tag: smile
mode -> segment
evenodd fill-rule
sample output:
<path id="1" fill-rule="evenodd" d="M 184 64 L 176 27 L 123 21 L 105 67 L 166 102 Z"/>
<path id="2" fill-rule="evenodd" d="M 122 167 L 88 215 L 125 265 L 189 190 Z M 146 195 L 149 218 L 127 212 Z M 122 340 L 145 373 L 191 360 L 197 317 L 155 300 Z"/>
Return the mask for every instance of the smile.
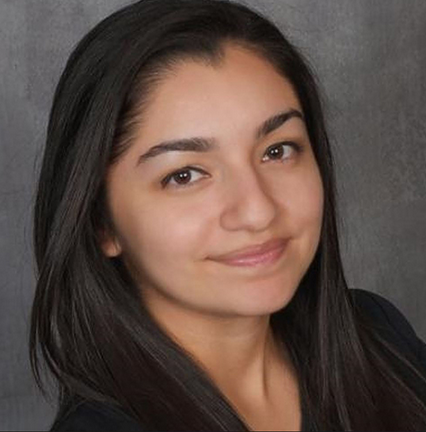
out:
<path id="1" fill-rule="evenodd" d="M 229 266 L 246 267 L 252 267 L 269 266 L 275 263 L 282 255 L 287 248 L 288 240 L 271 249 L 265 252 L 256 254 L 252 254 L 247 256 L 243 256 L 236 258 L 231 258 L 213 259 L 216 261 L 224 264 Z"/>

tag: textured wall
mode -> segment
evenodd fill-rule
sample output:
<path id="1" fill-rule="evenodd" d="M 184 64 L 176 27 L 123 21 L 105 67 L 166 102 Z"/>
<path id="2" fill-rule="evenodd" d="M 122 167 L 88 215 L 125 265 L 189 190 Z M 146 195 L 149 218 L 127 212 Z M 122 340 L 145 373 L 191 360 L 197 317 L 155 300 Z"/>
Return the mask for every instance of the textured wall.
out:
<path id="1" fill-rule="evenodd" d="M 426 320 L 424 314 L 426 302 L 426 124 L 426 85 L 422 74 L 426 67 L 426 2 L 422 0 L 403 1 L 399 0 L 347 0 L 314 2 L 306 0 L 246 0 L 245 3 L 269 15 L 308 56 L 318 73 L 327 96 L 329 125 L 335 148 L 343 225 L 342 250 L 350 285 L 381 293 L 395 303 L 407 317 L 422 338 L 426 340 Z M 29 371 L 27 349 L 30 307 L 34 291 L 30 220 L 35 181 L 39 167 L 49 107 L 56 82 L 72 47 L 92 25 L 112 11 L 129 2 L 121 0 L 0 0 L 0 320 L 0 430 L 31 430 L 48 428 L 55 408 L 47 404 L 36 391 Z"/>

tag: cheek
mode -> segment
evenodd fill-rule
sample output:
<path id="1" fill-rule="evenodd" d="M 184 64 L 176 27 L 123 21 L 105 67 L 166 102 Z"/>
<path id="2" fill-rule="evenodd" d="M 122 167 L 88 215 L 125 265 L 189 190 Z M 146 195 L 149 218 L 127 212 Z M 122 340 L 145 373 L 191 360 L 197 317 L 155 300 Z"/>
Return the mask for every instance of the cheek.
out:
<path id="1" fill-rule="evenodd" d="M 303 188 L 298 195 L 296 202 L 301 224 L 311 225 L 314 230 L 318 230 L 321 226 L 323 213 L 323 188 L 321 179 L 319 175 L 314 175 L 307 180 Z"/>
<path id="2" fill-rule="evenodd" d="M 301 175 L 294 178 L 283 197 L 282 205 L 285 210 L 283 214 L 283 220 L 287 217 L 289 229 L 295 237 L 294 248 L 294 257 L 303 274 L 313 259 L 320 240 L 323 215 L 323 207 L 324 197 L 322 181 L 318 169 L 314 168 L 300 173 Z M 284 220 L 283 224 L 284 228 L 286 223 Z"/>
<path id="3" fill-rule="evenodd" d="M 324 194 L 323 187 L 319 172 L 318 170 L 306 183 L 306 188 L 304 192 L 300 194 L 298 202 L 299 215 L 301 238 L 301 246 L 304 250 L 303 253 L 305 257 L 305 265 L 304 270 L 306 270 L 314 256 L 320 240 L 323 215 Z"/>
<path id="4" fill-rule="evenodd" d="M 306 232 L 316 232 L 320 228 L 322 223 L 324 194 L 322 182 L 318 168 L 312 165 L 309 169 L 302 170 L 292 177 L 286 180 L 284 187 L 284 193 L 278 191 L 277 194 L 283 213 L 283 219 L 287 219 L 289 227 L 293 229 L 299 234 Z"/>
<path id="5" fill-rule="evenodd" d="M 294 238 L 292 245 L 292 253 L 289 257 L 289 263 L 291 263 L 292 273 L 299 282 L 307 270 L 313 259 L 318 248 L 320 240 L 323 215 L 323 188 L 321 178 L 318 170 L 309 170 L 297 178 L 292 179 L 292 185 L 287 184 L 288 188 L 283 196 L 282 207 L 284 210 L 282 214 L 283 228 L 288 230 Z"/>
<path id="6" fill-rule="evenodd" d="M 148 266 L 150 270 L 161 267 L 162 269 L 183 268 L 186 262 L 199 259 L 203 244 L 205 227 L 203 221 L 207 220 L 207 215 L 203 215 L 203 211 L 207 212 L 207 208 L 181 206 L 168 202 L 167 206 L 157 202 L 155 206 L 146 203 L 138 210 L 138 206 L 127 211 L 126 218 L 122 226 L 126 228 L 126 242 L 133 258 L 142 267 Z"/>

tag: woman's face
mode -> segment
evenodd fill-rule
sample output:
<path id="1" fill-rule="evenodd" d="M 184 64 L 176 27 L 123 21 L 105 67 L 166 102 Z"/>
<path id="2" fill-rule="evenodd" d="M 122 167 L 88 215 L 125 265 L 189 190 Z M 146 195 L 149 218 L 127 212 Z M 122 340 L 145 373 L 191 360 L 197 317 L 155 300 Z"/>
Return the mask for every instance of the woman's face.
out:
<path id="1" fill-rule="evenodd" d="M 323 191 L 320 175 L 303 119 L 296 114 L 302 113 L 301 106 L 289 82 L 276 72 L 269 63 L 254 54 L 239 48 L 228 46 L 224 65 L 218 69 L 193 61 L 182 63 L 156 90 L 133 143 L 119 161 L 111 168 L 107 179 L 108 203 L 116 230 L 114 237 L 107 238 L 103 244 L 104 253 L 109 256 L 121 255 L 139 284 L 144 301 L 154 314 L 190 311 L 217 316 L 249 316 L 269 314 L 282 308 L 290 301 L 313 258 L 319 242 L 323 208 Z M 279 259 L 272 264 L 244 267 L 228 265 L 214 258 L 238 249 L 260 244 L 275 238 L 288 239 L 286 247 Z M 211 149 L 204 151 L 160 151 L 152 153 L 152 157 L 141 157 L 160 142 L 193 137 L 207 138 L 213 142 Z M 266 134 L 257 133 L 260 126 L 273 115 L 291 112 L 285 121 L 275 122 Z"/>

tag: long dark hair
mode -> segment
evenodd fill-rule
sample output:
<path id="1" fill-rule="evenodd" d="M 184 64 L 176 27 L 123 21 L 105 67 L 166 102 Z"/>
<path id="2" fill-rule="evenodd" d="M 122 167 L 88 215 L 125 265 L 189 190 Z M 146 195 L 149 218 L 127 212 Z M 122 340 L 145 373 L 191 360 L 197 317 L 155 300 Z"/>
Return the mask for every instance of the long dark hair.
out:
<path id="1" fill-rule="evenodd" d="M 269 19 L 243 5 L 225 0 L 143 0 L 125 7 L 102 21 L 83 38 L 71 55 L 57 87 L 50 116 L 45 149 L 34 210 L 34 242 L 38 279 L 32 314 L 30 357 L 37 383 L 43 391 L 41 357 L 58 383 L 59 397 L 58 421 L 69 406 L 79 400 L 96 401 L 119 407 L 137 419 L 150 430 L 249 430 L 230 403 L 191 356 L 158 327 L 144 307 L 139 290 L 120 258 L 106 258 L 99 245 L 102 233 L 113 232 L 114 227 L 106 205 L 105 177 L 108 169 L 131 144 L 135 125 L 143 121 L 143 112 L 156 86 L 178 62 L 193 59 L 215 67 L 222 64 L 225 44 L 236 44 L 260 55 L 293 85 L 302 106 L 309 135 L 324 185 L 324 215 L 320 242 L 316 254 L 293 299 L 284 309 L 272 315 L 271 324 L 275 333 L 284 337 L 297 372 L 304 406 L 318 429 L 326 430 L 426 430 L 426 408 L 417 393 L 399 371 L 405 363 L 416 377 L 416 369 L 372 328 L 355 303 L 345 280 L 339 249 L 333 161 L 317 84 L 306 60 Z"/>

